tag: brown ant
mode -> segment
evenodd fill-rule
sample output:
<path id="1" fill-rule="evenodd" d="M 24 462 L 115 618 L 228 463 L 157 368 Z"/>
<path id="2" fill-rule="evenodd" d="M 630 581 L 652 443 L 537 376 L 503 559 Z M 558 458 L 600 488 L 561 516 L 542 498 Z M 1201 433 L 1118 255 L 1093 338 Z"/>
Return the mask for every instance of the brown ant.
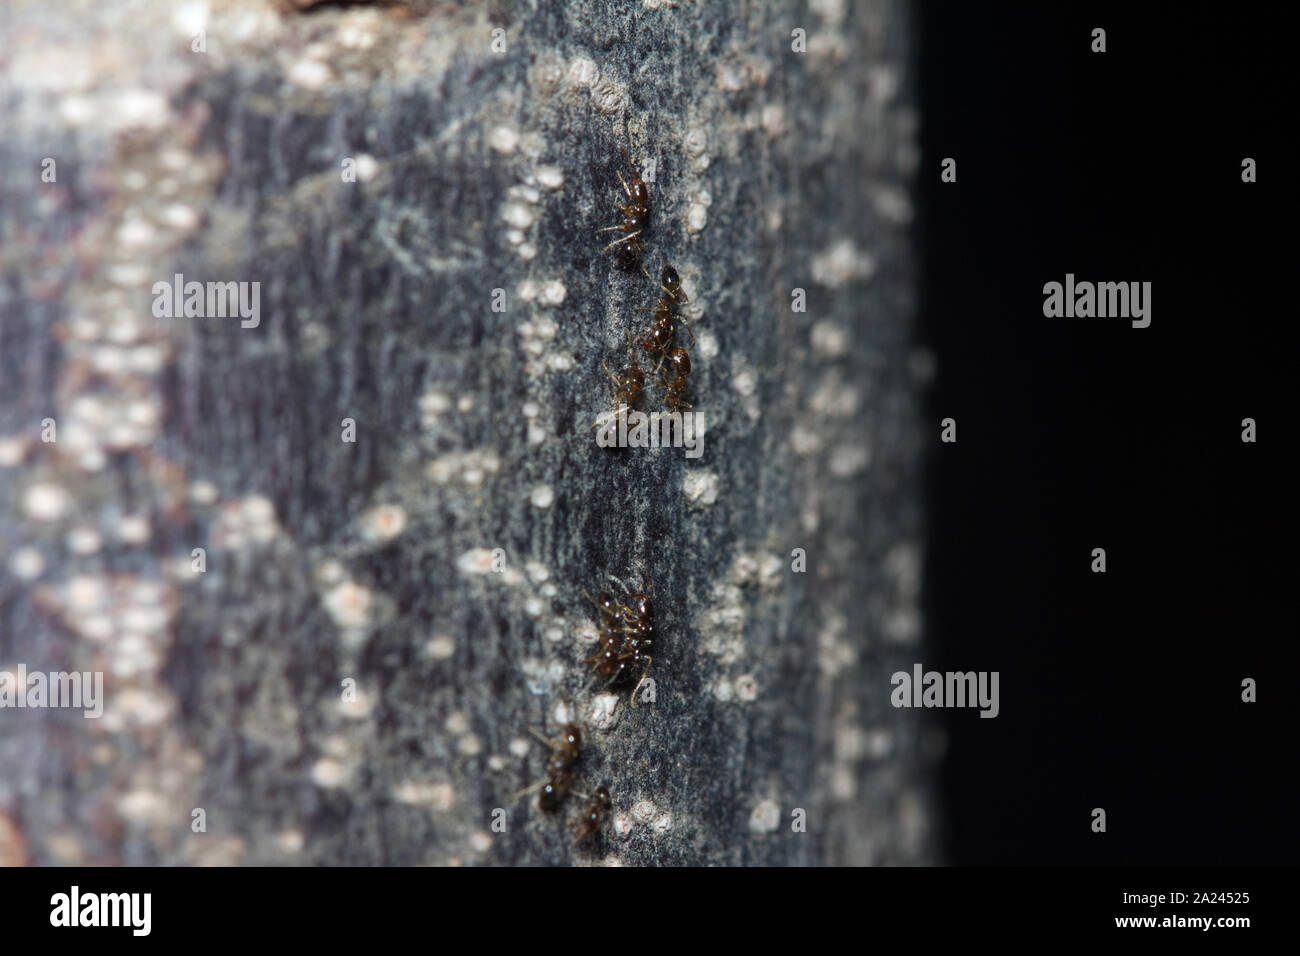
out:
<path id="1" fill-rule="evenodd" d="M 618 610 L 623 622 L 623 642 L 616 659 L 620 667 L 615 677 L 621 677 L 625 664 L 635 665 L 644 662 L 645 666 L 641 676 L 632 691 L 631 702 L 635 707 L 637 692 L 648 675 L 652 659 L 650 651 L 653 644 L 655 628 L 652 596 L 650 592 L 632 594 L 626 585 L 614 578 L 631 596 L 631 606 L 618 602 Z"/>
<path id="2" fill-rule="evenodd" d="M 621 269 L 630 270 L 638 264 L 644 247 L 641 237 L 649 225 L 650 208 L 647 183 L 639 176 L 635 176 L 630 185 L 618 170 L 618 177 L 627 197 L 626 202 L 618 208 L 622 218 L 619 224 L 598 230 L 598 232 L 621 230 L 625 235 L 605 246 L 605 250 L 621 245 L 618 262 Z M 632 163 L 625 150 L 622 150 L 624 158 L 632 176 Z"/>
<path id="3" fill-rule="evenodd" d="M 602 359 L 602 366 L 616 387 L 614 409 L 616 414 L 620 406 L 625 405 L 630 411 L 640 399 L 644 389 L 645 377 L 644 372 L 636 361 L 635 357 L 631 357 L 628 364 L 621 375 L 614 375 Z M 601 427 L 601 422 L 597 421 L 592 427 Z"/>
<path id="4" fill-rule="evenodd" d="M 609 792 L 605 785 L 596 789 L 582 815 L 571 823 L 577 843 L 582 843 L 593 839 L 599 831 L 604 818 L 612 807 L 612 803 Z"/>
<path id="5" fill-rule="evenodd" d="M 632 594 L 623 582 L 611 575 L 611 579 L 617 582 L 629 593 L 631 604 L 626 604 L 615 598 L 608 590 L 602 590 L 596 600 L 583 591 L 600 612 L 601 629 L 598 650 L 584 662 L 591 665 L 594 673 L 610 687 L 622 683 L 630 667 L 643 663 L 645 668 L 632 693 L 632 702 L 635 706 L 635 695 L 648 674 L 652 658 L 649 653 L 654 637 L 654 620 L 652 598 L 649 593 Z"/>
<path id="6" fill-rule="evenodd" d="M 673 349 L 669 357 L 669 363 L 676 376 L 670 379 L 662 378 L 665 390 L 665 403 L 670 412 L 676 412 L 693 407 L 683 400 L 687 388 L 686 377 L 692 369 L 689 356 L 685 349 L 679 347 Z"/>
<path id="7" fill-rule="evenodd" d="M 695 343 L 693 333 L 677 312 L 677 308 L 688 299 L 682 288 L 679 275 L 672 266 L 665 264 L 661 274 L 661 288 L 663 292 L 653 310 L 654 320 L 637 343 L 650 355 L 660 357 L 655 372 L 668 355 L 673 342 L 675 330 L 679 322 L 689 335 L 693 347 Z"/>
<path id="8" fill-rule="evenodd" d="M 538 808 L 547 813 L 557 810 L 565 795 L 570 792 L 572 780 L 572 768 L 580 756 L 581 733 L 577 723 L 567 723 L 560 738 L 549 739 L 533 728 L 528 728 L 540 741 L 552 750 L 548 762 L 548 778 L 518 792 L 512 800 L 539 789 Z"/>
<path id="9" fill-rule="evenodd" d="M 614 683 L 621 674 L 623 667 L 618 658 L 621 651 L 622 637 L 622 629 L 619 623 L 621 615 L 620 606 L 609 592 L 602 590 L 596 600 L 586 595 L 599 609 L 601 620 L 600 641 L 598 650 L 586 660 L 598 677 L 608 683 Z"/>

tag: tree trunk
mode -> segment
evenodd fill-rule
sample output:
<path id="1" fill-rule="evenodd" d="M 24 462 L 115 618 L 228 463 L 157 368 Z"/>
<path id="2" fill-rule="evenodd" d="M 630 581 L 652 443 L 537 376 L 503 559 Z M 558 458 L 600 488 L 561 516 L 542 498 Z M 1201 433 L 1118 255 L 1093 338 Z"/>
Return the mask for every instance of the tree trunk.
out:
<path id="1" fill-rule="evenodd" d="M 0 670 L 103 672 L 104 716 L 72 709 L 0 710 L 0 858 L 46 864 L 864 864 L 935 860 L 931 774 L 942 739 L 889 705 L 890 674 L 918 659 L 922 488 L 917 394 L 930 360 L 915 349 L 911 189 L 917 158 L 909 25 L 901 2 L 553 4 L 314 6 L 304 11 L 247 0 L 176 5 L 18 0 L 0 9 L 3 111 L 0 282 Z M 651 322 L 664 263 L 681 273 L 693 341 L 686 399 L 706 421 L 701 455 L 679 448 L 598 448 L 593 421 L 610 407 L 631 343 Z M 599 615 L 590 600 L 613 576 L 653 592 L 656 638 L 638 704 L 590 672 Z M 573 794 L 551 815 L 517 792 L 546 777 L 546 746 L 571 715 L 584 733 L 573 789 L 609 788 L 613 810 L 594 842 L 577 844 L 568 829 L 587 801 Z M 639 269 L 618 269 L 619 174 L 647 179 L 651 211 Z M 187 282 L 257 284 L 257 310 L 219 318 L 207 287 L 186 316 Z M 661 376 L 647 374 L 643 409 L 663 408 Z M 180 274 L 183 294 L 168 317 L 164 291 Z"/>

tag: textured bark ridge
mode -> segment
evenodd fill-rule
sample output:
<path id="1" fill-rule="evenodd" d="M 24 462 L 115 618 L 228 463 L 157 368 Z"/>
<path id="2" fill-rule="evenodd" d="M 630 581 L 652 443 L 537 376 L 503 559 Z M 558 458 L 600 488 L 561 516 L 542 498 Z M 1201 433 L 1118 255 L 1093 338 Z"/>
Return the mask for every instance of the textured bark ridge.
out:
<path id="1" fill-rule="evenodd" d="M 16 1 L 0 9 L 3 180 L 0 184 L 0 669 L 103 671 L 106 713 L 97 721 L 71 709 L 0 710 L 0 861 L 170 864 L 788 864 L 924 862 L 936 858 L 931 772 L 943 739 L 889 704 L 889 675 L 919 659 L 921 532 L 918 397 L 929 362 L 914 349 L 910 187 L 917 161 L 908 22 L 899 2 L 555 4 L 317 6 L 305 12 L 251 0 L 178 4 Z M 659 285 L 602 251 L 623 200 L 624 149 L 649 182 L 651 218 L 642 262 L 655 278 L 666 261 L 681 273 L 694 340 L 688 400 L 706 419 L 702 456 L 678 448 L 597 448 L 592 421 L 610 406 L 629 341 L 649 323 Z M 583 662 L 596 648 L 595 594 L 612 574 L 655 595 L 654 701 L 603 688 Z M 584 729 L 574 789 L 610 788 L 613 811 L 593 844 L 577 846 L 567 828 L 586 802 L 574 794 L 554 816 L 514 793 L 544 777 L 548 753 L 528 728 L 554 736 L 567 716 Z M 155 316 L 153 285 L 183 281 L 259 283 L 259 319 Z M 662 409 L 663 385 L 649 375 L 644 408 Z"/>

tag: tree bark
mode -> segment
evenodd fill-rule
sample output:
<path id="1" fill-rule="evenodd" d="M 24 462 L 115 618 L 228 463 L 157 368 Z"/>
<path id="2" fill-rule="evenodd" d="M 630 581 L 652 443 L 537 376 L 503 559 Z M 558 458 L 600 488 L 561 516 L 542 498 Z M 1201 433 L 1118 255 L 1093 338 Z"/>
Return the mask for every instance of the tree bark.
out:
<path id="1" fill-rule="evenodd" d="M 943 740 L 889 704 L 890 674 L 918 660 L 922 512 L 918 396 L 930 360 L 913 346 L 914 260 L 910 227 L 917 126 L 906 5 L 895 2 L 410 5 L 282 7 L 246 0 L 211 6 L 17 0 L 0 9 L 3 111 L 0 282 L 0 670 L 104 672 L 104 716 L 68 709 L 0 710 L 0 858 L 46 864 L 866 864 L 934 861 L 933 761 Z M 652 212 L 641 261 L 654 278 L 671 262 L 689 297 L 690 402 L 707 423 L 701 457 L 677 448 L 598 448 L 592 424 L 615 396 L 602 364 L 620 371 L 660 289 L 605 250 L 632 170 L 647 178 Z M 612 576 L 654 589 L 653 702 L 602 686 L 584 661 L 596 648 L 595 594 Z M 545 777 L 547 753 L 528 728 L 553 736 L 571 715 L 585 734 L 573 788 L 609 787 L 613 812 L 594 843 L 577 844 L 567 828 L 586 802 L 575 794 L 552 816 L 516 792 Z M 258 319 L 157 315 L 155 286 L 183 281 L 258 283 Z M 649 374 L 644 408 L 663 408 L 663 385 Z"/>

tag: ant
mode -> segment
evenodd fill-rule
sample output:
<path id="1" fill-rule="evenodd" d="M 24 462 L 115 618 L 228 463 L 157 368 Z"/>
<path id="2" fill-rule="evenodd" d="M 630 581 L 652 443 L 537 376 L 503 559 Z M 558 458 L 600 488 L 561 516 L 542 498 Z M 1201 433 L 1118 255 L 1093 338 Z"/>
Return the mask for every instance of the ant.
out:
<path id="1" fill-rule="evenodd" d="M 575 834 L 576 842 L 582 843 L 593 839 L 599 831 L 604 818 L 612 807 L 612 803 L 609 792 L 605 785 L 596 789 L 582 815 L 570 824 Z"/>
<path id="2" fill-rule="evenodd" d="M 632 702 L 635 706 L 635 696 L 648 673 L 652 658 L 648 652 L 653 643 L 654 625 L 652 597 L 647 593 L 632 594 L 623 582 L 611 575 L 611 579 L 620 584 L 631 598 L 631 605 L 623 603 L 606 590 L 602 590 L 596 600 L 583 591 L 600 612 L 601 624 L 599 648 L 584 662 L 592 665 L 593 672 L 610 687 L 622 683 L 629 667 L 644 662 L 645 668 L 632 693 Z"/>
<path id="3" fill-rule="evenodd" d="M 631 702 L 635 706 L 637 692 L 648 675 L 652 659 L 649 651 L 653 644 L 655 627 L 652 597 L 649 586 L 647 592 L 632 594 L 625 584 L 615 579 L 631 597 L 631 606 L 619 602 L 618 609 L 624 623 L 623 631 L 624 640 L 617 659 L 620 665 L 619 676 L 622 672 L 623 665 L 629 663 L 634 665 L 644 661 L 645 666 L 640 678 L 632 691 Z"/>
<path id="4" fill-rule="evenodd" d="M 633 356 L 621 375 L 614 375 L 602 359 L 602 366 L 615 386 L 615 413 L 622 404 L 631 410 L 641 397 L 644 388 L 645 378 L 644 372 L 634 358 Z M 601 422 L 597 421 L 592 427 L 600 427 Z"/>
<path id="5" fill-rule="evenodd" d="M 618 170 L 618 177 L 627 197 L 626 202 L 618 208 L 622 217 L 620 224 L 598 230 L 598 232 L 621 230 L 625 235 L 606 245 L 605 250 L 624 244 L 619 253 L 619 267 L 629 271 L 638 264 L 644 247 L 641 235 L 648 228 L 650 212 L 648 186 L 640 176 L 634 176 L 630 185 Z M 625 149 L 621 151 L 632 176 L 632 163 Z"/>
<path id="6" fill-rule="evenodd" d="M 581 733 L 577 724 L 572 722 L 565 725 L 561 738 L 549 739 L 533 728 L 528 728 L 540 741 L 551 749 L 548 767 L 549 777 L 515 794 L 513 800 L 534 790 L 540 789 L 538 805 L 543 812 L 554 812 L 571 789 L 572 777 L 572 768 L 579 758 L 581 743 Z"/>
<path id="7" fill-rule="evenodd" d="M 665 389 L 665 402 L 670 412 L 676 412 L 693 407 L 683 400 L 687 388 L 686 377 L 692 369 L 689 356 L 685 349 L 679 347 L 673 349 L 669 356 L 669 363 L 672 369 L 676 374 L 672 379 L 662 378 Z"/>
<path id="8" fill-rule="evenodd" d="M 596 600 L 586 595 L 599 609 L 601 618 L 600 643 L 598 650 L 584 662 L 593 665 L 593 670 L 599 678 L 613 684 L 622 673 L 623 665 L 618 659 L 621 649 L 622 630 L 619 624 L 620 615 L 619 605 L 608 591 L 602 590 Z"/>
<path id="9" fill-rule="evenodd" d="M 679 275 L 672 266 L 665 264 L 661 274 L 661 288 L 663 292 L 653 310 L 654 320 L 638 342 L 647 353 L 660 356 L 656 372 L 669 354 L 678 322 L 685 328 L 691 340 L 691 346 L 695 345 L 693 333 L 677 312 L 678 306 L 688 300 L 682 288 Z"/>

